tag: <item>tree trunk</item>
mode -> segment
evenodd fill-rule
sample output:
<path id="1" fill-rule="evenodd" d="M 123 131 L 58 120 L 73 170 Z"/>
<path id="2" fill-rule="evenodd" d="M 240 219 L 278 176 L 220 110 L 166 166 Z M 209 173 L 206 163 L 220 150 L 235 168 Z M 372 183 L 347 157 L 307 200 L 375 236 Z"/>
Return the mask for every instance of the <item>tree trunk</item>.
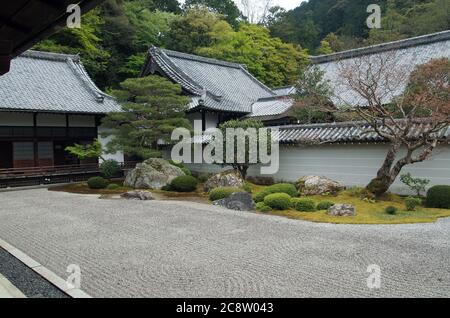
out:
<path id="1" fill-rule="evenodd" d="M 377 173 L 377 177 L 371 180 L 371 181 L 366 187 L 367 190 L 373 194 L 378 197 L 382 195 L 387 192 L 395 180 L 398 175 L 399 170 L 396 175 L 392 175 L 396 172 L 391 170 L 395 160 L 398 151 L 401 145 L 398 143 L 393 143 L 387 154 L 384 162 L 382 166 Z"/>
<path id="2" fill-rule="evenodd" d="M 247 173 L 249 166 L 247 165 L 237 165 L 236 168 L 239 172 L 244 180 L 246 179 Z"/>

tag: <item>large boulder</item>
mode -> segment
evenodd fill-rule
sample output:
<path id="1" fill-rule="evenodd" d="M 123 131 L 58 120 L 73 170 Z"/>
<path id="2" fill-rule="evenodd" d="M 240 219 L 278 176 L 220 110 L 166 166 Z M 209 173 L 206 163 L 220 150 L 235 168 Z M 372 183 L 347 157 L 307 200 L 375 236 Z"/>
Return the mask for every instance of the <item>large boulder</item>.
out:
<path id="1" fill-rule="evenodd" d="M 356 216 L 356 209 L 353 205 L 347 204 L 336 204 L 329 208 L 328 213 L 328 215 L 333 216 Z"/>
<path id="2" fill-rule="evenodd" d="M 157 158 L 151 158 L 137 165 L 135 169 L 131 170 L 127 175 L 124 185 L 135 189 L 160 189 L 171 183 L 171 181 L 177 177 L 186 175 L 180 168 L 179 168 L 171 164 L 166 160 Z"/>
<path id="3" fill-rule="evenodd" d="M 343 190 L 347 187 L 341 183 L 322 176 L 306 176 L 302 178 L 297 182 L 297 187 L 300 193 L 306 195 L 326 195 L 330 194 L 334 195 Z"/>
<path id="4" fill-rule="evenodd" d="M 213 205 L 225 207 L 225 208 L 238 211 L 255 211 L 256 207 L 251 194 L 250 194 L 246 192 L 237 192 L 239 193 L 234 193 L 229 197 L 224 199 L 218 200 L 213 202 Z"/>
<path id="5" fill-rule="evenodd" d="M 245 186 L 245 182 L 241 175 L 238 171 L 232 170 L 227 171 L 216 174 L 207 180 L 204 185 L 204 192 L 208 192 L 212 189 L 219 187 L 232 187 L 241 188 Z"/>

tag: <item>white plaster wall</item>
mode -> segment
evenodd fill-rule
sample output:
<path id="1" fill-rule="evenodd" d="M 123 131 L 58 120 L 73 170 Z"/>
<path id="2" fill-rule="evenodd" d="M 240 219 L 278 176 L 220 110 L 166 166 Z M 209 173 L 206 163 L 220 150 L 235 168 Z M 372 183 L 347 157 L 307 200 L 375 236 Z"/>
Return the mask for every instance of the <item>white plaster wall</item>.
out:
<path id="1" fill-rule="evenodd" d="M 268 177 L 272 177 L 277 181 L 284 181 L 293 182 L 306 175 L 322 175 L 342 182 L 348 186 L 366 186 L 375 175 L 383 162 L 389 146 L 384 144 L 360 145 L 353 145 L 329 145 L 305 147 L 293 146 L 280 146 L 280 168 L 276 174 Z M 430 186 L 437 185 L 450 185 L 450 145 L 441 145 L 435 151 L 430 159 L 424 162 L 406 166 L 402 173 L 410 172 L 415 177 L 425 178 L 431 180 Z M 191 170 L 199 172 L 217 172 L 224 169 L 220 166 L 207 164 L 191 164 L 187 165 Z M 409 194 L 408 188 L 404 186 L 398 178 L 396 182 L 391 188 L 392 192 L 404 194 Z M 260 167 L 254 166 L 249 169 L 249 175 L 260 176 Z"/>
<path id="2" fill-rule="evenodd" d="M 124 161 L 124 155 L 122 152 L 118 152 L 114 154 L 103 154 L 104 159 L 107 160 L 115 160 L 120 163 L 123 163 Z M 101 132 L 102 133 L 108 130 L 104 129 L 106 128 L 100 127 L 98 129 L 98 139 L 102 145 L 105 150 L 109 141 L 111 141 L 112 137 L 110 136 L 105 138 L 101 136 Z"/>
<path id="3" fill-rule="evenodd" d="M 33 114 L 29 113 L 6 112 L 0 112 L 0 126 L 24 126 L 26 127 L 33 126 Z"/>
<path id="4" fill-rule="evenodd" d="M 206 129 L 212 128 L 216 128 L 218 124 L 219 120 L 219 118 L 218 114 L 210 113 L 206 113 L 205 116 L 206 123 L 205 125 Z M 202 116 L 200 112 L 195 112 L 197 113 L 192 113 L 187 115 L 187 117 L 190 121 L 192 125 L 194 124 L 194 120 L 202 120 Z"/>

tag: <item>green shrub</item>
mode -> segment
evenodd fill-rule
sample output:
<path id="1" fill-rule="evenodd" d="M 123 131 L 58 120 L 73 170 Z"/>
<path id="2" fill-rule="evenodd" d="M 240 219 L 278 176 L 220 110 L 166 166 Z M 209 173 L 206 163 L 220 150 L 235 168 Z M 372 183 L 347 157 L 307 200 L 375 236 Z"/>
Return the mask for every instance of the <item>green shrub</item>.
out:
<path id="1" fill-rule="evenodd" d="M 177 163 L 172 160 L 169 160 L 169 162 L 170 164 L 179 168 L 186 174 L 184 175 L 191 176 L 192 176 L 192 172 L 183 164 L 181 163 Z"/>
<path id="2" fill-rule="evenodd" d="M 252 193 L 252 189 L 250 184 L 247 182 L 245 182 L 245 184 L 243 188 L 244 191 L 251 194 Z"/>
<path id="3" fill-rule="evenodd" d="M 295 198 L 291 200 L 291 204 L 294 209 L 301 212 L 312 212 L 316 211 L 316 205 L 314 201 L 307 199 L 299 199 Z"/>
<path id="4" fill-rule="evenodd" d="M 102 162 L 100 165 L 100 172 L 103 177 L 109 179 L 119 175 L 121 172 L 121 167 L 119 163 L 115 160 L 110 159 L 112 160 L 107 160 Z"/>
<path id="5" fill-rule="evenodd" d="M 203 173 L 199 174 L 197 178 L 200 183 L 204 183 L 209 179 L 211 175 L 207 173 Z"/>
<path id="6" fill-rule="evenodd" d="M 116 190 L 121 188 L 122 187 L 117 184 L 112 183 L 110 184 L 105 188 L 108 190 Z"/>
<path id="7" fill-rule="evenodd" d="M 270 194 L 265 197 L 264 200 L 265 205 L 266 205 L 276 210 L 286 210 L 290 208 L 291 202 L 291 197 L 289 194 L 283 193 L 273 193 L 275 194 Z"/>
<path id="8" fill-rule="evenodd" d="M 172 191 L 171 185 L 169 184 L 166 185 L 161 188 L 162 191 L 168 191 L 168 192 Z"/>
<path id="9" fill-rule="evenodd" d="M 426 203 L 427 207 L 433 208 L 437 208 L 450 209 L 450 186 L 444 185 L 440 185 L 432 187 L 428 190 L 426 199 Z"/>
<path id="10" fill-rule="evenodd" d="M 324 201 L 320 202 L 317 206 L 317 210 L 321 211 L 326 210 L 327 210 L 336 204 L 332 203 L 334 202 L 327 201 Z"/>
<path id="11" fill-rule="evenodd" d="M 108 186 L 109 182 L 105 179 L 102 177 L 93 177 L 89 179 L 88 179 L 87 183 L 89 188 L 92 189 L 104 189 Z"/>
<path id="12" fill-rule="evenodd" d="M 401 182 L 407 186 L 419 196 L 421 196 L 426 190 L 426 188 L 430 182 L 431 181 L 427 179 L 417 178 L 413 178 L 411 174 L 409 173 L 405 173 L 407 174 L 402 174 L 400 178 Z"/>
<path id="13" fill-rule="evenodd" d="M 181 176 L 176 178 L 171 182 L 170 186 L 173 191 L 180 192 L 191 192 L 196 190 L 198 184 L 198 180 L 191 176 L 186 176 L 188 175 L 184 176 Z"/>
<path id="14" fill-rule="evenodd" d="M 220 187 L 212 189 L 209 193 L 209 200 L 212 201 L 220 200 L 226 198 L 230 197 L 233 193 L 242 192 L 244 192 L 244 190 L 236 187 Z"/>
<path id="15" fill-rule="evenodd" d="M 256 209 L 259 211 L 264 213 L 272 211 L 273 209 L 265 204 L 264 202 L 260 202 L 256 204 Z"/>
<path id="16" fill-rule="evenodd" d="M 407 212 L 408 211 L 415 211 L 417 206 L 421 205 L 422 204 L 422 200 L 418 198 L 410 197 L 409 197 L 405 199 L 405 204 Z"/>
<path id="17" fill-rule="evenodd" d="M 387 208 L 386 206 L 385 212 L 390 215 L 394 215 L 396 214 L 398 210 L 397 208 L 392 206 L 388 206 Z"/>
<path id="18" fill-rule="evenodd" d="M 294 197 L 298 196 L 298 192 L 296 188 L 293 184 L 285 183 L 279 183 L 281 184 L 276 184 L 268 187 L 262 191 L 257 194 L 254 198 L 256 203 L 257 202 L 262 202 L 267 195 L 275 193 L 283 193 L 287 194 L 292 197 Z"/>

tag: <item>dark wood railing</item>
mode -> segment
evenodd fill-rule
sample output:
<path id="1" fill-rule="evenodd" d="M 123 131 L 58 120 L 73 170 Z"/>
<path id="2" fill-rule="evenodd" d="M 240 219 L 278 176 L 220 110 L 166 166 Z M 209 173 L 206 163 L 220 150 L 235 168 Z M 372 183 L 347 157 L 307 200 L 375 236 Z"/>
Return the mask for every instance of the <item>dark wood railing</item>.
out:
<path id="1" fill-rule="evenodd" d="M 95 164 L 85 164 L 41 167 L 15 168 L 7 169 L 0 169 L 0 188 L 11 187 L 47 184 L 75 182 L 83 181 L 92 176 L 98 175 L 100 172 L 99 164 L 93 163 Z M 123 171 L 132 169 L 136 166 L 137 162 L 126 162 L 120 164 Z"/>

